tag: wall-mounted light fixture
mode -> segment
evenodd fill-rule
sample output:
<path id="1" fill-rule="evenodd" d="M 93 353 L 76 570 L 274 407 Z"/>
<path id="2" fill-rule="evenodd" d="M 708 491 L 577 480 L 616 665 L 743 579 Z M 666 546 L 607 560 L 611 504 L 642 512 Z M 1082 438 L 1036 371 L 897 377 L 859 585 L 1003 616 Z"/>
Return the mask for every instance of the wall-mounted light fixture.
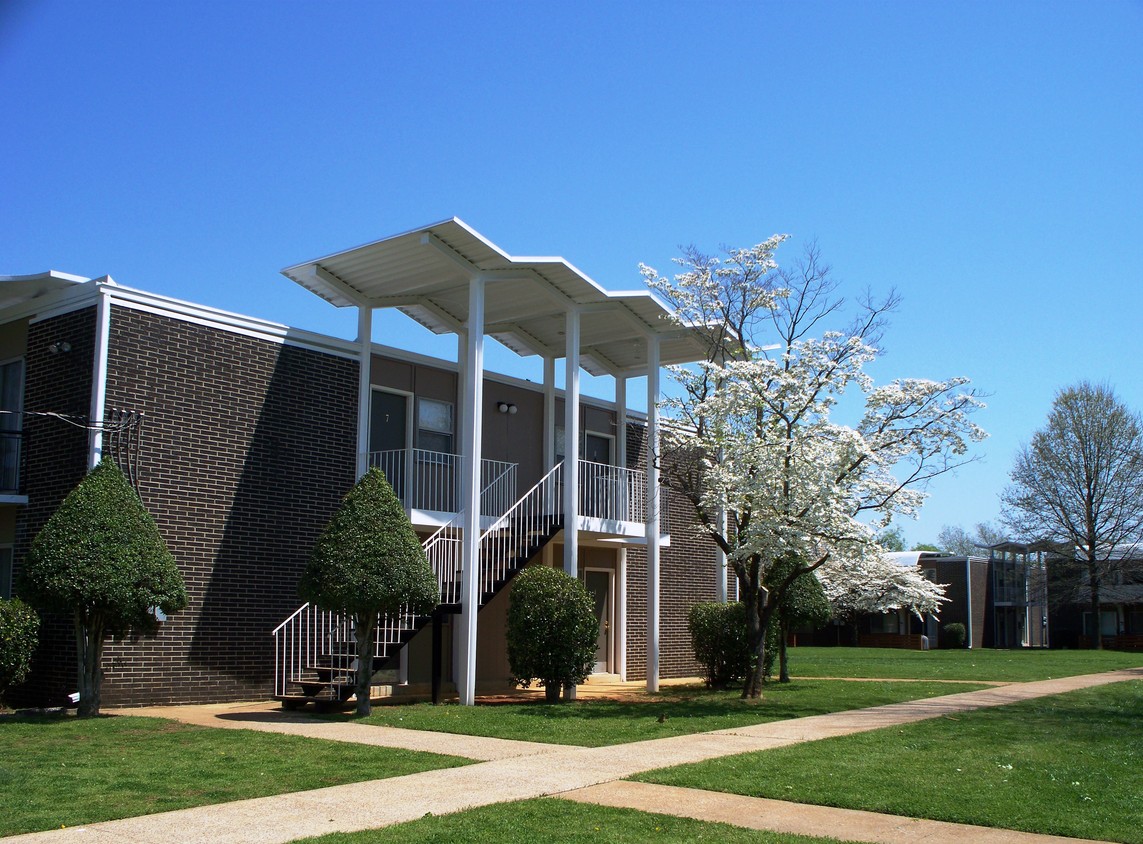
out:
<path id="1" fill-rule="evenodd" d="M 54 355 L 57 354 L 70 352 L 72 347 L 70 343 L 66 341 L 60 341 L 62 342 L 52 343 L 48 348 L 49 352 Z"/>
<path id="2" fill-rule="evenodd" d="M 498 402 L 497 408 L 500 413 L 515 414 L 517 413 L 518 409 L 515 404 L 504 402 Z"/>

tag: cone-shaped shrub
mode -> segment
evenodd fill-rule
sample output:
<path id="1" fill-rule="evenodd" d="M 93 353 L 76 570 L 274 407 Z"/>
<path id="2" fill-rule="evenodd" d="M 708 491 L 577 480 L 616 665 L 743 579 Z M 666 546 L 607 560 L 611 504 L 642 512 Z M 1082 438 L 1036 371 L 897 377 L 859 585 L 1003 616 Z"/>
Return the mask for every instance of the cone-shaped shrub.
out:
<path id="1" fill-rule="evenodd" d="M 71 614 L 76 633 L 80 699 L 79 715 L 98 715 L 102 680 L 101 658 L 105 637 L 153 634 L 157 628 L 156 607 L 167 615 L 185 607 L 187 600 L 183 579 L 150 514 L 122 472 L 110 461 L 104 460 L 68 495 L 37 535 L 28 553 L 20 593 L 34 605 Z"/>
<path id="2" fill-rule="evenodd" d="M 396 613 L 405 604 L 415 613 L 428 613 L 438 602 L 438 586 L 419 540 L 399 500 L 381 471 L 373 467 L 364 475 L 347 495 L 318 540 L 299 585 L 300 596 L 322 608 L 345 613 L 353 617 L 357 647 L 358 667 L 356 689 L 358 715 L 367 715 L 371 711 L 369 690 L 373 655 L 372 637 L 379 613 Z"/>

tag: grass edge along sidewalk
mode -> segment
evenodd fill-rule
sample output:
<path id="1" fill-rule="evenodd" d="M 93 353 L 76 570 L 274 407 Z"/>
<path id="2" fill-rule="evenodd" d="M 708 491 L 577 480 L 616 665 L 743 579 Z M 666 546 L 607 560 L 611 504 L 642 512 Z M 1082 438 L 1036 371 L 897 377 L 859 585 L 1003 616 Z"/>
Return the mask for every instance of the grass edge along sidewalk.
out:
<path id="1" fill-rule="evenodd" d="M 1143 711 L 1143 679 L 1074 691 L 883 729 L 642 773 L 632 778 L 640 782 L 917 818 L 1021 830 L 1034 833 L 1143 843 Z"/>
<path id="2" fill-rule="evenodd" d="M 1140 676 L 1143 671 L 1109 673 L 1038 682 L 838 714 L 604 748 L 553 747 L 552 752 L 421 773 L 373 783 L 367 782 L 106 823 L 79 830 L 56 830 L 18 838 L 31 844 L 63 844 L 130 840 L 139 844 L 168 844 L 170 829 L 179 829 L 184 840 L 237 844 L 249 841 L 249 830 L 256 829 L 260 844 L 282 844 L 307 835 L 375 829 L 432 814 L 449 814 L 482 805 L 559 793 L 633 775 L 643 771 L 804 740 L 812 737 L 875 729 L 893 718 L 908 721 L 1001 704 Z"/>
<path id="3" fill-rule="evenodd" d="M 343 743 L 263 732 L 224 730 L 147 717 L 119 716 L 86 719 L 58 716 L 5 716 L 0 722 L 0 787 L 9 797 L 0 801 L 0 836 L 97 822 L 395 776 L 472 763 L 460 757 Z"/>

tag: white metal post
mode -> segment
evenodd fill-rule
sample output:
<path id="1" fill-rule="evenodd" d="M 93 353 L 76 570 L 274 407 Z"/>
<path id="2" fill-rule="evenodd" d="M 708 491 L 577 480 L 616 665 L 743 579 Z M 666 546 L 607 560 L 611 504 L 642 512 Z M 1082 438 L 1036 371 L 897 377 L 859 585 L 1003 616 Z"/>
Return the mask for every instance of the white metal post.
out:
<path id="1" fill-rule="evenodd" d="M 358 305 L 358 336 L 360 368 L 359 373 L 359 392 L 357 428 L 357 478 L 361 478 L 368 468 L 369 432 L 371 401 L 371 349 L 372 307 L 365 305 Z"/>
<path id="2" fill-rule="evenodd" d="M 467 326 L 467 346 L 463 376 L 463 393 L 466 409 L 463 439 L 462 503 L 464 512 L 463 527 L 461 632 L 462 656 L 458 689 L 461 705 L 475 704 L 477 625 L 479 602 L 480 467 L 481 461 L 483 380 L 484 277 L 478 275 L 471 279 L 469 285 L 469 314 Z"/>
<path id="3" fill-rule="evenodd" d="M 106 411 L 106 394 L 111 307 L 110 292 L 99 285 L 96 309 L 96 330 L 93 369 L 93 377 L 90 414 L 88 469 L 94 468 L 102 460 L 103 446 L 102 426 Z"/>
<path id="4" fill-rule="evenodd" d="M 620 548 L 617 554 L 616 601 L 616 635 L 618 642 L 616 657 L 616 671 L 622 681 L 626 682 L 627 590 L 627 548 Z M 615 398 L 617 410 L 616 431 L 616 464 L 623 469 L 627 469 L 627 376 L 618 374 L 615 383 Z M 624 489 L 622 518 L 629 518 L 628 490 Z"/>
<path id="5" fill-rule="evenodd" d="M 728 581 L 729 575 L 726 555 L 721 547 L 716 547 L 716 601 L 720 603 L 727 603 L 728 597 Z M 727 537 L 727 515 L 724 507 L 720 507 L 717 512 L 716 519 L 717 529 L 722 537 Z"/>
<path id="6" fill-rule="evenodd" d="M 616 609 L 616 635 L 618 642 L 616 657 L 617 664 L 616 671 L 621 681 L 626 682 L 627 649 L 626 645 L 627 623 L 627 549 L 622 547 L 618 550 L 617 559 L 617 566 L 616 589 L 617 594 Z"/>
<path id="7" fill-rule="evenodd" d="M 659 418 L 658 407 L 660 352 L 658 335 L 648 337 L 647 369 L 647 514 L 646 518 L 647 574 L 647 691 L 657 692 L 659 688 L 659 581 L 660 549 L 659 471 L 657 463 L 657 451 L 659 436 Z"/>
<path id="8" fill-rule="evenodd" d="M 551 357 L 545 357 L 543 363 L 543 394 L 544 398 L 543 413 L 543 465 L 545 473 L 553 468 L 555 464 L 555 359 Z"/>
<path id="9" fill-rule="evenodd" d="M 579 426 L 580 313 L 574 306 L 568 310 L 566 319 L 565 432 L 565 453 L 563 474 L 564 494 L 564 571 L 574 577 L 578 575 L 578 534 Z"/>

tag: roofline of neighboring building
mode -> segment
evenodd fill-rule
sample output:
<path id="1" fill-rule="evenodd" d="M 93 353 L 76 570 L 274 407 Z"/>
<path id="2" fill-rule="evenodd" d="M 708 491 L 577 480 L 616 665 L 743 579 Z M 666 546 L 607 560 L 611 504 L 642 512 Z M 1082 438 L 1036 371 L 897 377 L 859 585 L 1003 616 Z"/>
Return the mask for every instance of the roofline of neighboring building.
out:
<path id="1" fill-rule="evenodd" d="M 171 297 L 121 285 L 108 276 L 92 279 L 55 271 L 21 276 L 0 276 L 0 281 L 34 281 L 51 279 L 74 282 L 70 286 L 33 297 L 0 312 L 0 323 L 26 318 L 33 323 L 95 305 L 101 294 L 109 296 L 113 304 L 261 340 L 295 346 L 356 360 L 361 348 L 356 342 Z M 372 349 L 374 355 L 455 372 L 460 371 L 457 362 L 373 342 Z M 542 393 L 544 384 L 504 373 L 485 371 L 485 377 L 494 382 Z M 614 401 L 580 394 L 580 403 L 610 410 L 617 409 Z M 628 408 L 627 415 L 633 421 L 645 421 L 645 413 Z M 562 397 L 565 391 L 557 387 L 555 396 Z"/>

